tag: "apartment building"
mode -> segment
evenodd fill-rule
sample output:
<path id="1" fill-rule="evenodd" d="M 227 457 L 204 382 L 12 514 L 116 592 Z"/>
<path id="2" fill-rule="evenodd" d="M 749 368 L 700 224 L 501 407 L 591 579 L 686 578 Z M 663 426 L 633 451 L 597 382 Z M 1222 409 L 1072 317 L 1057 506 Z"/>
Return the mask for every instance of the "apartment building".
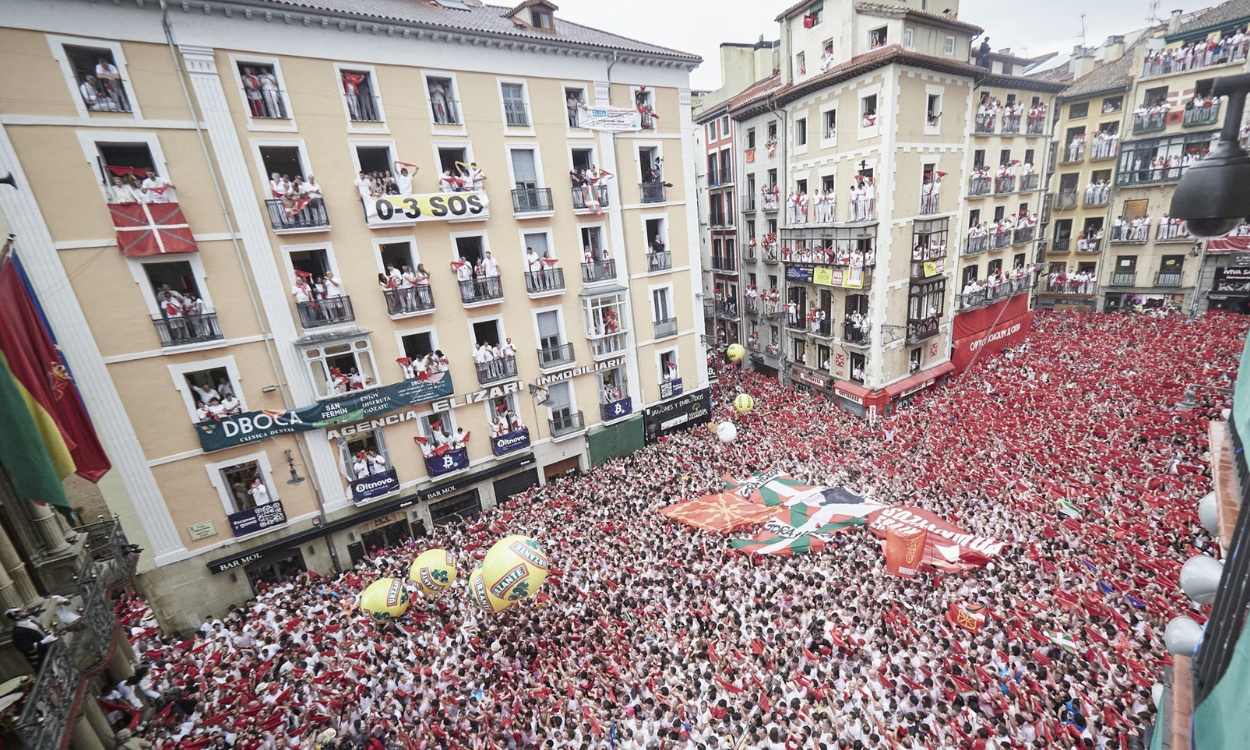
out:
<path id="1" fill-rule="evenodd" d="M 115 468 L 102 487 L 131 539 L 146 549 L 138 570 L 160 617 L 184 627 L 249 596 L 259 582 L 300 569 L 332 572 L 385 543 L 476 512 L 559 474 L 584 468 L 709 415 L 692 164 L 694 145 L 688 77 L 699 58 L 568 22 L 545 0 L 500 9 L 470 0 L 399 4 L 382 16 L 347 2 L 208 1 L 168 6 L 56 1 L 9 3 L 3 30 L 5 100 L 0 107 L 0 168 L 15 175 L 18 189 L 0 191 L 0 204 Z"/>

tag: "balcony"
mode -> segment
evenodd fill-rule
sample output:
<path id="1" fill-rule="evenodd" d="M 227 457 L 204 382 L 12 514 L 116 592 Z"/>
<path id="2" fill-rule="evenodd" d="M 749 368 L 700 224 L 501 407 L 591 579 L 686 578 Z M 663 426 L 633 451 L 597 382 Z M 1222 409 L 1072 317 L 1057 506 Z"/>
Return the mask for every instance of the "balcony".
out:
<path id="1" fill-rule="evenodd" d="M 1042 291 L 1046 293 L 1067 296 L 1075 296 L 1088 297 L 1097 294 L 1097 283 L 1091 279 L 1080 279 L 1065 275 L 1062 279 L 1058 278 L 1052 279 L 1048 278 L 1043 282 Z"/>
<path id="2" fill-rule="evenodd" d="M 671 268 L 672 256 L 671 252 L 665 251 L 652 252 L 647 254 L 648 268 L 648 272 L 657 272 L 669 270 Z"/>
<path id="3" fill-rule="evenodd" d="M 929 215 L 938 213 L 940 204 L 940 194 L 935 193 L 933 194 L 922 194 L 920 204 L 919 215 Z"/>
<path id="4" fill-rule="evenodd" d="M 523 100 L 507 99 L 504 101 L 505 121 L 507 127 L 516 128 L 527 128 L 531 126 L 529 114 Z"/>
<path id="5" fill-rule="evenodd" d="M 1066 146 L 1060 164 L 1076 164 L 1084 160 L 1085 152 L 1085 145 L 1083 140 L 1070 142 Z"/>
<path id="6" fill-rule="evenodd" d="M 987 234 L 978 236 L 970 236 L 965 239 L 965 244 L 961 252 L 961 256 L 974 256 L 987 251 L 989 247 L 990 236 Z"/>
<path id="7" fill-rule="evenodd" d="M 1002 122 L 1001 134 L 1008 135 L 1015 135 L 1020 133 L 1021 119 L 1021 114 L 1004 114 Z"/>
<path id="8" fill-rule="evenodd" d="M 1020 227 L 1014 230 L 1012 236 L 1012 244 L 1018 245 L 1032 241 L 1035 236 L 1035 226 Z"/>
<path id="9" fill-rule="evenodd" d="M 871 343 L 870 331 L 865 323 L 862 327 L 854 323 L 854 321 L 848 319 L 844 321 L 843 330 L 843 341 L 846 345 L 857 347 L 868 347 Z"/>
<path id="10" fill-rule="evenodd" d="M 738 307 L 736 301 L 732 300 L 722 300 L 715 303 L 716 317 L 726 320 L 735 320 L 739 319 Z"/>
<path id="11" fill-rule="evenodd" d="M 974 129 L 974 133 L 978 135 L 989 135 L 995 132 L 997 116 L 992 114 L 977 114 L 975 118 Z"/>
<path id="12" fill-rule="evenodd" d="M 1045 134 L 1046 115 L 1043 113 L 1037 116 L 1031 116 L 1027 119 L 1026 130 L 1026 134 L 1032 136 L 1040 136 Z"/>
<path id="13" fill-rule="evenodd" d="M 342 296 L 296 303 L 301 326 L 305 329 L 321 327 L 354 321 L 354 310 L 349 296 Z"/>
<path id="14" fill-rule="evenodd" d="M 1116 272 L 1112 275 L 1109 286 L 1116 287 L 1131 287 L 1136 285 L 1136 275 L 1134 270 L 1127 272 Z"/>
<path id="15" fill-rule="evenodd" d="M 597 359 L 607 358 L 622 352 L 625 350 L 627 336 L 625 332 L 620 332 L 596 337 L 591 335 L 587 337 L 590 342 L 593 356 Z"/>
<path id="16" fill-rule="evenodd" d="M 1163 50 L 1153 55 L 1148 55 L 1143 65 L 1141 78 L 1169 75 L 1245 61 L 1247 50 L 1246 45 L 1230 46 L 1218 48 L 1210 55 L 1199 54 L 1188 56 L 1179 55 L 1180 50 Z"/>
<path id="17" fill-rule="evenodd" d="M 1110 191 L 1109 187 L 1103 188 L 1087 189 L 1083 195 L 1083 204 L 1085 208 L 1090 208 L 1105 207 L 1109 202 Z"/>
<path id="18" fill-rule="evenodd" d="M 770 265 L 776 265 L 779 261 L 779 254 L 776 245 L 765 247 L 762 254 L 762 259 L 765 264 Z"/>
<path id="19" fill-rule="evenodd" d="M 1116 158 L 1118 137 L 1114 137 L 1110 139 L 1096 140 L 1091 148 L 1090 161 L 1104 161 Z"/>
<path id="20" fill-rule="evenodd" d="M 737 274 L 737 268 L 733 256 L 717 255 L 712 255 L 712 268 L 715 272 L 731 274 Z"/>
<path id="21" fill-rule="evenodd" d="M 775 193 L 763 193 L 761 197 L 761 201 L 760 205 L 762 210 L 768 212 L 774 212 L 778 210 L 780 201 L 779 195 Z"/>
<path id="22" fill-rule="evenodd" d="M 907 322 L 907 330 L 906 339 L 909 344 L 917 343 L 937 335 L 939 331 L 940 316 L 936 315 L 921 319 L 909 319 Z"/>
<path id="23" fill-rule="evenodd" d="M 427 285 L 418 285 L 413 287 L 394 289 L 384 289 L 383 293 L 387 307 L 388 315 L 392 317 L 433 312 L 435 308 L 431 287 Z"/>
<path id="24" fill-rule="evenodd" d="M 1137 135 L 1163 131 L 1166 127 L 1166 122 L 1169 111 L 1165 109 L 1146 112 L 1134 113 L 1133 126 L 1133 133 Z"/>
<path id="25" fill-rule="evenodd" d="M 175 347 L 208 342 L 222 339 L 223 335 L 219 327 L 216 312 L 205 312 L 197 315 L 184 315 L 176 317 L 152 317 L 162 347 Z"/>
<path id="26" fill-rule="evenodd" d="M 969 189 L 968 193 L 969 197 L 986 195 L 990 194 L 992 182 L 990 177 L 972 177 L 969 182 Z"/>
<path id="27" fill-rule="evenodd" d="M 758 298 L 747 297 L 744 301 L 743 308 L 746 314 L 752 316 L 757 316 L 760 314 L 761 306 Z"/>
<path id="28" fill-rule="evenodd" d="M 1099 254 L 1102 250 L 1102 242 L 1103 240 L 1101 236 L 1090 238 L 1077 238 L 1077 252 L 1081 254 Z M 1101 234 L 1100 230 L 1097 234 Z"/>
<path id="29" fill-rule="evenodd" d="M 546 297 L 562 293 L 565 288 L 565 283 L 563 269 L 556 267 L 552 267 L 524 273 L 525 282 L 527 294 L 532 298 Z"/>
<path id="30" fill-rule="evenodd" d="M 80 699 L 95 700 L 98 675 L 105 671 L 118 626 L 111 595 L 133 578 L 138 558 L 117 520 L 111 519 L 75 529 L 84 538 L 77 560 L 72 557 L 66 561 L 72 566 L 72 584 L 56 591 L 70 600 L 70 609 L 81 617 L 74 626 L 60 633 L 59 638 L 50 644 L 32 681 L 13 696 L 25 693 L 19 712 L 10 706 L 6 719 L 6 733 L 14 747 L 37 748 L 57 748 L 69 746 L 72 737 L 81 739 L 75 727 L 81 727 L 85 717 Z M 84 735 L 98 747 L 101 742 L 89 728 Z"/>
<path id="31" fill-rule="evenodd" d="M 597 185 L 595 186 L 575 186 L 571 187 L 572 204 L 575 212 L 601 213 L 609 204 L 609 193 L 606 185 Z"/>
<path id="32" fill-rule="evenodd" d="M 1119 170 L 1116 176 L 1118 186 L 1124 186 L 1149 185 L 1154 184 L 1179 181 L 1187 167 L 1183 164 L 1165 167 L 1154 167 Z"/>
<path id="33" fill-rule="evenodd" d="M 1057 194 L 1055 202 L 1055 210 L 1069 210 L 1075 208 L 1077 204 L 1077 193 L 1074 189 L 1067 191 L 1061 191 Z"/>
<path id="34" fill-rule="evenodd" d="M 1193 107 L 1186 109 L 1184 113 L 1183 124 L 1184 127 L 1198 127 L 1218 124 L 1220 109 L 1220 103 L 1216 102 L 1207 106 Z"/>
<path id="35" fill-rule="evenodd" d="M 614 401 L 600 402 L 601 418 L 602 422 L 609 422 L 620 419 L 632 413 L 632 398 L 626 397 Z"/>
<path id="36" fill-rule="evenodd" d="M 1009 194 L 1016 191 L 1016 178 L 1013 176 L 1007 176 L 1003 177 L 997 177 L 994 182 L 995 188 L 994 187 L 995 194 Z"/>
<path id="37" fill-rule="evenodd" d="M 615 280 L 616 274 L 615 259 L 604 259 L 581 263 L 583 283 L 587 284 L 611 281 Z"/>
<path id="38" fill-rule="evenodd" d="M 654 331 L 654 339 L 660 339 L 675 336 L 678 330 L 677 318 L 668 318 L 668 319 L 653 321 Z"/>
<path id="39" fill-rule="evenodd" d="M 827 317 L 822 320 L 808 321 L 806 331 L 811 337 L 826 339 L 831 339 L 833 336 L 833 326 L 831 321 Z"/>
<path id="40" fill-rule="evenodd" d="M 1028 278 L 1010 279 L 997 284 L 966 288 L 963 292 L 955 295 L 956 311 L 964 311 L 986 306 L 1015 295 L 1028 292 L 1030 287 Z"/>
<path id="41" fill-rule="evenodd" d="M 1061 253 L 1066 253 L 1070 251 L 1071 241 L 1071 237 L 1056 237 L 1052 245 L 1049 249 L 1050 252 Z"/>
<path id="42" fill-rule="evenodd" d="M 466 305 L 479 305 L 492 303 L 503 299 L 502 285 L 500 277 L 495 276 L 458 281 L 462 303 Z"/>
<path id="43" fill-rule="evenodd" d="M 1005 248 L 1011 245 L 1012 239 L 1012 232 L 1004 229 L 1003 231 L 996 231 L 989 235 L 990 245 L 990 250 L 997 250 Z"/>
<path id="44" fill-rule="evenodd" d="M 1149 222 L 1135 224 L 1130 221 L 1120 217 L 1112 228 L 1110 240 L 1111 244 L 1144 244 L 1149 240 Z"/>
<path id="45" fill-rule="evenodd" d="M 475 362 L 475 367 L 480 385 L 486 385 L 517 377 L 517 367 L 515 355 L 497 358 L 484 362 Z"/>
<path id="46" fill-rule="evenodd" d="M 302 205 L 298 204 L 288 206 L 280 199 L 269 199 L 265 201 L 271 227 L 275 233 L 291 233 L 327 230 L 330 224 L 323 198 L 315 198 Z"/>
<path id="47" fill-rule="evenodd" d="M 1177 220 L 1165 219 L 1158 224 L 1156 231 L 1156 240 L 1159 242 L 1193 242 L 1195 239 L 1190 233 L 1185 222 Z"/>
<path id="48" fill-rule="evenodd" d="M 1032 192 L 1040 189 L 1040 175 L 1036 174 L 1028 174 L 1021 177 L 1020 192 Z"/>
<path id="49" fill-rule="evenodd" d="M 376 98 L 366 89 L 350 93 L 345 92 L 344 97 L 348 109 L 349 117 L 352 122 L 367 123 L 377 123 L 382 122 L 379 105 Z"/>
<path id="50" fill-rule="evenodd" d="M 550 432 L 553 438 L 562 437 L 580 432 L 585 429 L 583 413 L 579 411 L 574 412 L 566 408 L 553 412 L 548 422 Z"/>
<path id="51" fill-rule="evenodd" d="M 757 253 L 754 247 L 749 246 L 743 250 L 742 258 L 744 263 L 755 263 L 758 259 Z"/>
<path id="52" fill-rule="evenodd" d="M 570 364 L 575 361 L 575 352 L 571 343 L 543 346 L 537 350 L 539 366 L 543 369 L 548 369 L 560 367 Z"/>
<path id="53" fill-rule="evenodd" d="M 525 187 L 519 187 L 512 190 L 513 214 L 519 217 L 534 215 L 547 215 L 554 211 L 551 188 Z"/>
<path id="54" fill-rule="evenodd" d="M 1182 273 L 1179 271 L 1161 271 L 1157 274 L 1155 286 L 1162 288 L 1179 288 L 1182 284 Z"/>
<path id="55" fill-rule="evenodd" d="M 644 204 L 658 203 L 662 203 L 666 201 L 666 186 L 663 182 L 656 181 L 652 182 L 645 182 L 640 184 L 640 202 Z"/>

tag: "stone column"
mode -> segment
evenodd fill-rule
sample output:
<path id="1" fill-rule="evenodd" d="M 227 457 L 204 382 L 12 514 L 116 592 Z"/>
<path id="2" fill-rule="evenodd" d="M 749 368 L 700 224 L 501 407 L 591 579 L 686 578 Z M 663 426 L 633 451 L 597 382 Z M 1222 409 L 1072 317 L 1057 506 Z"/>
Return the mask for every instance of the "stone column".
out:
<path id="1" fill-rule="evenodd" d="M 36 502 L 31 506 L 31 515 L 32 523 L 38 531 L 46 546 L 46 552 L 50 555 L 56 555 L 67 551 L 70 547 L 50 505 Z"/>
<path id="2" fill-rule="evenodd" d="M 106 750 L 106 745 L 101 740 L 86 715 L 80 715 L 73 725 L 70 745 L 73 750 Z"/>
<path id="3" fill-rule="evenodd" d="M 4 572 L 0 580 L 0 596 L 5 600 L 5 608 L 27 606 L 40 598 L 27 571 L 24 563 L 6 532 L 0 527 L 0 565 Z M 19 602 L 15 604 L 9 604 L 10 599 Z"/>
<path id="4" fill-rule="evenodd" d="M 90 686 L 82 704 L 82 715 L 80 720 L 85 719 L 103 747 L 113 747 L 115 740 L 115 736 L 105 714 L 95 699 L 95 693 L 94 686 Z"/>
<path id="5" fill-rule="evenodd" d="M 109 672 L 117 682 L 133 676 L 135 672 L 134 664 L 137 660 L 134 652 L 124 632 L 119 632 L 114 635 L 115 644 L 109 663 Z"/>

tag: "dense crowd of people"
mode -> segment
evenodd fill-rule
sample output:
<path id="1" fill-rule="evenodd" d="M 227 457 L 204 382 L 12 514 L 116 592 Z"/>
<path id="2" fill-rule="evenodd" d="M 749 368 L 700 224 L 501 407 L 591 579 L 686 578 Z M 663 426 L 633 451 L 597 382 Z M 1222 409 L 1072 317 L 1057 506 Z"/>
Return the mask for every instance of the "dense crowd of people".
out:
<path id="1" fill-rule="evenodd" d="M 1243 317 L 1214 313 L 1191 323 L 1181 316 L 1047 313 L 1021 345 L 979 360 L 948 384 L 920 392 L 891 416 L 870 422 L 846 414 L 830 402 L 737 367 L 721 367 L 712 420 L 736 419 L 738 438 L 726 445 L 702 427 L 679 433 L 578 476 L 553 480 L 475 518 L 396 547 L 374 550 L 352 570 L 330 579 L 307 573 L 263 591 L 187 636 L 161 633 L 141 599 L 125 600 L 119 609 L 145 667 L 110 696 L 111 715 L 157 747 L 484 748 L 1143 748 L 1155 709 L 1150 691 L 1164 664 L 1163 624 L 1181 611 L 1203 619 L 1178 589 L 1177 570 L 1187 556 L 1216 547 L 1196 521 L 1196 501 L 1210 489 L 1205 433 L 1228 399 L 1203 388 L 1196 408 L 1178 408 L 1188 385 L 1230 386 L 1247 326 Z M 788 558 L 731 553 L 724 537 L 673 523 L 656 512 L 667 504 L 720 489 L 723 477 L 779 469 L 812 484 L 843 486 L 875 502 L 921 506 L 977 534 L 1007 542 L 1004 554 L 967 574 L 887 575 L 878 539 L 858 528 L 841 534 L 821 553 Z M 476 609 L 460 588 L 435 601 L 420 599 L 400 621 L 375 620 L 353 609 L 354 596 L 378 576 L 405 576 L 416 553 L 436 545 L 451 551 L 463 578 L 493 541 L 508 532 L 537 538 L 554 563 L 538 598 L 495 616 Z M 986 624 L 971 633 L 944 617 L 952 600 L 985 606 Z M 729 403 L 739 391 L 754 396 L 755 411 L 735 418 Z"/>

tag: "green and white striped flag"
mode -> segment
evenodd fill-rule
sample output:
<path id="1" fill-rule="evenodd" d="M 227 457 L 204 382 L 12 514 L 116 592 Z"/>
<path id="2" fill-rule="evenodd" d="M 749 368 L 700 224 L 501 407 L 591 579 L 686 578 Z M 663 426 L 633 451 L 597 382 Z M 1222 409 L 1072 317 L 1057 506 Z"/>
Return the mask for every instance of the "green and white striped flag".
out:
<path id="1" fill-rule="evenodd" d="M 772 555 L 792 555 L 818 551 L 831 541 L 833 535 L 841 531 L 866 524 L 865 516 L 880 506 L 862 504 L 862 515 L 848 515 L 845 510 L 858 514 L 859 510 L 844 506 L 815 507 L 801 504 L 778 508 L 754 537 L 731 539 L 729 543 L 732 549 L 749 554 Z"/>

